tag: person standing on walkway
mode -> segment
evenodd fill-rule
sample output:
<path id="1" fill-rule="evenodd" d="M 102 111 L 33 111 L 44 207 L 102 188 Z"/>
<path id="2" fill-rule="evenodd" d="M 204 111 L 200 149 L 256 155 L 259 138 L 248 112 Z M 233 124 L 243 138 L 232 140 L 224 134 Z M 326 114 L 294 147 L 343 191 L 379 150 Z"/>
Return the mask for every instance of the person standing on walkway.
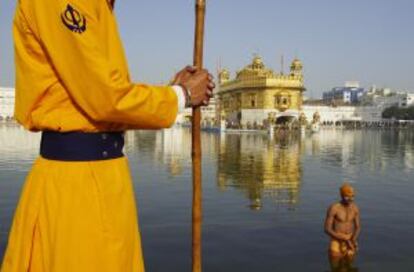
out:
<path id="1" fill-rule="evenodd" d="M 13 29 L 15 48 L 16 78 L 16 94 L 15 119 L 29 131 L 42 131 L 40 153 L 27 177 L 14 217 L 7 248 L 1 267 L 1 272 L 66 272 L 97 272 L 142 272 L 144 268 L 135 202 L 128 162 L 122 151 L 124 142 L 123 131 L 137 129 L 156 129 L 169 127 L 174 123 L 177 113 L 185 108 L 207 105 L 214 89 L 213 77 L 205 70 L 199 70 L 193 67 L 186 67 L 175 76 L 171 86 L 156 86 L 131 82 L 113 11 L 113 1 L 109 0 L 18 0 Z"/>

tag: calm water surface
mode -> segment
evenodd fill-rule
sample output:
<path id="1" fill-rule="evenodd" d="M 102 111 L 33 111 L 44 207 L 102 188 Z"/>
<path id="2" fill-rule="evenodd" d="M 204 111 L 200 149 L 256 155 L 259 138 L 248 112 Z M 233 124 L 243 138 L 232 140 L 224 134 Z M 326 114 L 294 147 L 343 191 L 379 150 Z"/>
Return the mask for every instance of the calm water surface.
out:
<path id="1" fill-rule="evenodd" d="M 203 134 L 203 193 L 204 201 L 203 244 L 203 271 L 331 271 L 327 256 L 328 239 L 323 232 L 323 224 L 326 208 L 338 199 L 338 188 L 345 179 L 352 182 L 357 191 L 356 199 L 362 214 L 362 231 L 360 239 L 360 253 L 354 264 L 355 269 L 342 271 L 414 271 L 414 132 L 325 130 L 317 134 L 298 137 L 286 135 L 270 139 L 267 135 L 255 134 Z M 187 129 L 172 129 L 158 132 L 137 131 L 126 134 L 126 150 L 134 178 L 144 252 L 147 271 L 191 271 L 191 136 Z M 4 253 L 13 213 L 25 178 L 38 151 L 39 134 L 25 132 L 16 126 L 0 125 L 0 261 Z"/>

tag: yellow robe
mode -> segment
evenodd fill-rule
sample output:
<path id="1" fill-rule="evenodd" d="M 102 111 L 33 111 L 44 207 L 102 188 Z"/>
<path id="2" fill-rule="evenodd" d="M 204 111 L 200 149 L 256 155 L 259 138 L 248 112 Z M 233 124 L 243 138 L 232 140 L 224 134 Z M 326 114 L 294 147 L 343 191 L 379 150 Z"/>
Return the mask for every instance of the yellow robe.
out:
<path id="1" fill-rule="evenodd" d="M 125 57 L 112 10 L 105 0 L 35 0 L 19 0 L 14 22 L 14 31 L 16 70 L 16 97 L 15 118 L 29 130 L 40 130 L 69 131 L 78 130 L 87 131 L 120 130 L 139 128 L 161 128 L 171 126 L 175 120 L 178 108 L 177 96 L 171 87 L 151 86 L 143 84 L 135 84 L 130 81 Z M 85 30 L 80 27 L 79 32 L 69 29 L 71 23 L 74 27 L 85 24 Z"/>
<path id="2" fill-rule="evenodd" d="M 171 126 L 175 120 L 178 108 L 176 95 L 171 87 L 136 84 L 130 81 L 126 62 L 112 9 L 105 0 L 18 0 L 13 29 L 15 45 L 16 75 L 16 95 L 15 118 L 27 129 L 33 131 L 51 130 L 64 132 L 69 131 L 114 131 L 141 128 L 161 128 Z M 28 175 L 14 218 L 5 255 L 0 272 L 15 272 L 34 271 L 45 272 L 144 271 L 139 231 L 137 221 L 134 196 L 126 158 L 86 162 L 66 162 L 49 160 L 39 157 Z"/>
<path id="3" fill-rule="evenodd" d="M 42 158 L 37 159 L 25 183 L 19 204 L 15 214 L 13 225 L 10 233 L 8 247 L 3 261 L 2 272 L 21 272 L 25 271 L 54 272 L 69 272 L 98 271 L 103 272 L 126 271 L 144 271 L 140 240 L 138 229 L 134 196 L 129 173 L 127 159 L 123 157 L 118 159 L 88 162 L 65 162 L 49 160 Z"/>

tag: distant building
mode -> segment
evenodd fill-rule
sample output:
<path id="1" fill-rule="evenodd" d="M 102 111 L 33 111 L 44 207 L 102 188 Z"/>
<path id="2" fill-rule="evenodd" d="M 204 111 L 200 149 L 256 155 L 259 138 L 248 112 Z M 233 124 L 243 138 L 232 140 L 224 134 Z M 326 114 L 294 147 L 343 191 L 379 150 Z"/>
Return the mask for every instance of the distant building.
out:
<path id="1" fill-rule="evenodd" d="M 400 107 L 408 107 L 414 105 L 414 93 L 410 93 L 406 92 L 401 94 L 400 95 L 400 99 L 398 105 Z"/>
<path id="2" fill-rule="evenodd" d="M 398 105 L 400 98 L 398 94 L 390 89 L 391 88 L 378 88 L 374 85 L 366 92 L 364 94 L 361 98 L 361 103 L 362 105 L 373 106 L 377 106 L 384 107 L 384 108 L 393 106 Z"/>
<path id="3" fill-rule="evenodd" d="M 316 111 L 320 116 L 320 120 L 322 124 L 332 124 L 350 121 L 373 122 L 382 122 L 382 112 L 387 108 L 395 106 L 402 107 L 407 107 L 414 104 L 414 93 L 404 92 L 398 92 L 394 91 L 389 88 L 377 88 L 375 85 L 361 95 L 358 105 L 334 105 L 323 105 L 317 102 L 313 103 L 308 102 L 303 107 L 303 112 L 307 120 L 312 120 L 312 116 Z M 352 86 L 348 85 L 343 88 L 357 88 L 357 86 Z"/>
<path id="4" fill-rule="evenodd" d="M 335 124 L 336 122 L 340 122 L 346 120 L 355 120 L 357 117 L 355 113 L 355 106 L 343 106 L 335 107 L 324 105 L 303 105 L 302 111 L 306 117 L 307 120 L 310 121 L 313 119 L 313 115 L 317 112 L 320 117 L 320 121 L 322 124 L 327 123 L 331 123 Z"/>
<path id="5" fill-rule="evenodd" d="M 327 104 L 333 104 L 331 103 L 340 104 L 356 104 L 360 102 L 362 97 L 364 93 L 364 89 L 360 87 L 358 82 L 346 82 L 344 87 L 336 87 L 329 91 L 323 93 L 323 101 Z"/>
<path id="6" fill-rule="evenodd" d="M 216 117 L 216 100 L 215 98 L 211 98 L 208 106 L 203 106 L 199 109 L 201 109 L 201 122 L 203 126 L 213 126 L 218 124 Z M 177 115 L 176 121 L 175 123 L 180 125 L 185 124 L 190 124 L 192 119 L 192 108 L 186 108 L 185 110 Z"/>
<path id="7" fill-rule="evenodd" d="M 394 106 L 403 107 L 407 107 L 414 104 L 414 93 L 410 93 L 406 91 L 402 92 L 395 92 L 388 88 L 377 88 L 376 86 L 372 86 L 367 92 L 365 92 L 361 99 L 361 104 L 364 105 L 375 106 L 379 107 L 386 108 Z"/>
<path id="8" fill-rule="evenodd" d="M 339 106 L 335 107 L 324 105 L 303 105 L 303 112 L 309 122 L 313 117 L 316 111 L 320 117 L 320 122 L 323 124 L 335 124 L 338 122 L 355 121 L 374 122 L 378 122 L 382 121 L 382 112 L 385 108 L 374 106 Z"/>
<path id="9" fill-rule="evenodd" d="M 0 121 L 11 120 L 13 119 L 14 113 L 15 93 L 15 92 L 14 88 L 10 88 L 0 87 Z"/>
<path id="10" fill-rule="evenodd" d="M 225 120 L 231 125 L 246 127 L 257 125 L 262 126 L 271 115 L 281 122 L 298 117 L 303 101 L 303 93 L 305 90 L 303 82 L 302 63 L 297 59 L 293 60 L 288 74 L 280 73 L 275 72 L 265 66 L 261 57 L 255 56 L 250 64 L 246 66 L 241 70 L 237 72 L 235 78 L 230 78 L 230 72 L 225 69 L 221 70 L 219 74 L 219 89 L 216 96 L 217 100 L 217 116 Z"/>

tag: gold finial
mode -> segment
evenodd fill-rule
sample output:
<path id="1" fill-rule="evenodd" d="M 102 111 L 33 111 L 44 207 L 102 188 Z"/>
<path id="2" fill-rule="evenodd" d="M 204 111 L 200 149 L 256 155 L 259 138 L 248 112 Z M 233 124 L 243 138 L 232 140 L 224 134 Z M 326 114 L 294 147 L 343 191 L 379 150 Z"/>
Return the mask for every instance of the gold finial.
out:
<path id="1" fill-rule="evenodd" d="M 297 58 L 295 58 L 292 63 L 291 65 L 291 69 L 294 70 L 299 70 L 303 68 L 302 62 Z"/>
<path id="2" fill-rule="evenodd" d="M 262 59 L 258 54 L 254 54 L 254 57 L 252 63 L 252 68 L 255 69 L 262 69 L 264 68 L 264 64 Z"/>

